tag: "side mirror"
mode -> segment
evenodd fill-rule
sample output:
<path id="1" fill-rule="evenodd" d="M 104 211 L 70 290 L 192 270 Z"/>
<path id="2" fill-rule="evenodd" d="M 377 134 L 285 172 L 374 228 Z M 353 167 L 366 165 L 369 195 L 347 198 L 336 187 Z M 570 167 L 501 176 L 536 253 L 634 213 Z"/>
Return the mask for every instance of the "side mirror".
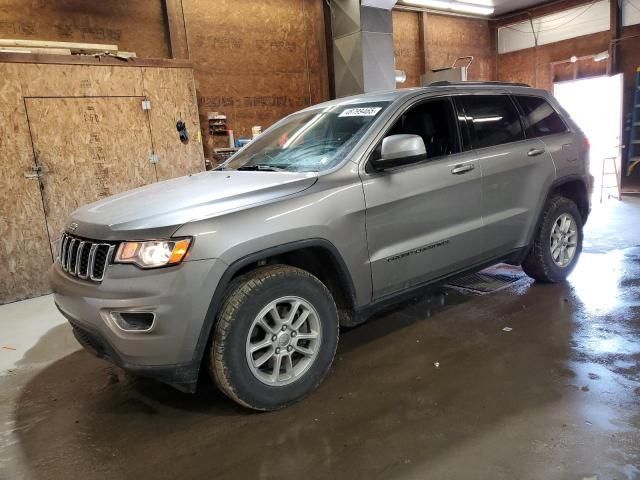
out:
<path id="1" fill-rule="evenodd" d="M 381 149 L 381 159 L 371 159 L 372 166 L 377 170 L 383 170 L 413 163 L 427 159 L 426 148 L 424 142 L 421 136 L 408 134 L 398 134 L 389 136 L 383 139 Z"/>

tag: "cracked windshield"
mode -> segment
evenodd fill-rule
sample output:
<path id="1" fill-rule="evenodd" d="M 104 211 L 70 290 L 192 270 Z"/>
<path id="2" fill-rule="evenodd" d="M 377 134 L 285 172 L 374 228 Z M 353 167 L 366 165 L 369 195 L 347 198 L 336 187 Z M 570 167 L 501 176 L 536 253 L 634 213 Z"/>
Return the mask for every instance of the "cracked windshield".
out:
<path id="1" fill-rule="evenodd" d="M 340 105 L 293 114 L 269 129 L 226 162 L 219 169 L 266 171 L 314 172 L 326 170 L 340 163 L 363 136 L 373 122 L 387 106 L 390 102 L 371 102 L 359 104 Z"/>

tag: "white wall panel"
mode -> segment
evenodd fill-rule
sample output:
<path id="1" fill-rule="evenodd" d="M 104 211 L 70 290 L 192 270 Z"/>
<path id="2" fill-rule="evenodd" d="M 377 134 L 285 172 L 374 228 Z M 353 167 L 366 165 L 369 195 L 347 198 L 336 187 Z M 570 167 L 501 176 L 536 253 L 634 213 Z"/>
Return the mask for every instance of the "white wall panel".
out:
<path id="1" fill-rule="evenodd" d="M 623 26 L 627 26 L 636 24 L 640 24 L 640 0 L 624 0 L 622 6 L 622 22 Z"/>
<path id="2" fill-rule="evenodd" d="M 590 4 L 584 5 L 533 19 L 533 27 L 538 37 L 538 45 L 548 44 L 576 37 L 609 30 L 610 26 L 610 9 L 608 0 L 601 0 Z M 526 21 L 498 28 L 498 45 L 499 53 L 505 53 L 535 46 L 535 37 L 532 31 L 532 26 L 530 22 Z"/>

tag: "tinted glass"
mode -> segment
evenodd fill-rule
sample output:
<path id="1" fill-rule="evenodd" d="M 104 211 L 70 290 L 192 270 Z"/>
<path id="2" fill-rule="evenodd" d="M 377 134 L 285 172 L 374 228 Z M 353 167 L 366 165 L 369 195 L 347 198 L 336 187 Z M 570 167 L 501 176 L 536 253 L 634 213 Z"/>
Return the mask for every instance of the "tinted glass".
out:
<path id="1" fill-rule="evenodd" d="M 544 98 L 529 96 L 517 96 L 515 97 L 521 108 L 525 117 L 527 126 L 526 131 L 527 137 L 537 137 L 566 132 L 567 128 L 565 123 L 549 103 Z"/>
<path id="2" fill-rule="evenodd" d="M 459 152 L 459 146 L 452 103 L 447 99 L 429 100 L 410 109 L 399 118 L 387 135 L 402 134 L 412 134 L 421 136 L 425 144 L 428 159 Z"/>
<path id="3" fill-rule="evenodd" d="M 474 95 L 463 97 L 463 103 L 467 121 L 471 125 L 472 143 L 474 148 L 482 148 L 517 141 L 524 138 L 519 114 L 508 95 Z"/>
<path id="4" fill-rule="evenodd" d="M 218 168 L 222 169 L 301 172 L 326 170 L 336 165 L 343 160 L 387 106 L 390 102 L 370 102 L 357 104 L 337 105 L 325 108 L 319 108 L 294 114 L 268 129 Z"/>

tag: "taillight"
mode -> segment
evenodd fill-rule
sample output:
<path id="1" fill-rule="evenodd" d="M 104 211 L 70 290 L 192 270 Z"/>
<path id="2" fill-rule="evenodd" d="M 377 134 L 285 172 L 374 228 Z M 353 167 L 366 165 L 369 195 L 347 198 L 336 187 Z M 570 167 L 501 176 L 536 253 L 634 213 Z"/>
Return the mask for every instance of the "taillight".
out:
<path id="1" fill-rule="evenodd" d="M 590 143 L 588 138 L 585 134 L 583 137 L 583 145 L 586 151 L 590 149 Z"/>

